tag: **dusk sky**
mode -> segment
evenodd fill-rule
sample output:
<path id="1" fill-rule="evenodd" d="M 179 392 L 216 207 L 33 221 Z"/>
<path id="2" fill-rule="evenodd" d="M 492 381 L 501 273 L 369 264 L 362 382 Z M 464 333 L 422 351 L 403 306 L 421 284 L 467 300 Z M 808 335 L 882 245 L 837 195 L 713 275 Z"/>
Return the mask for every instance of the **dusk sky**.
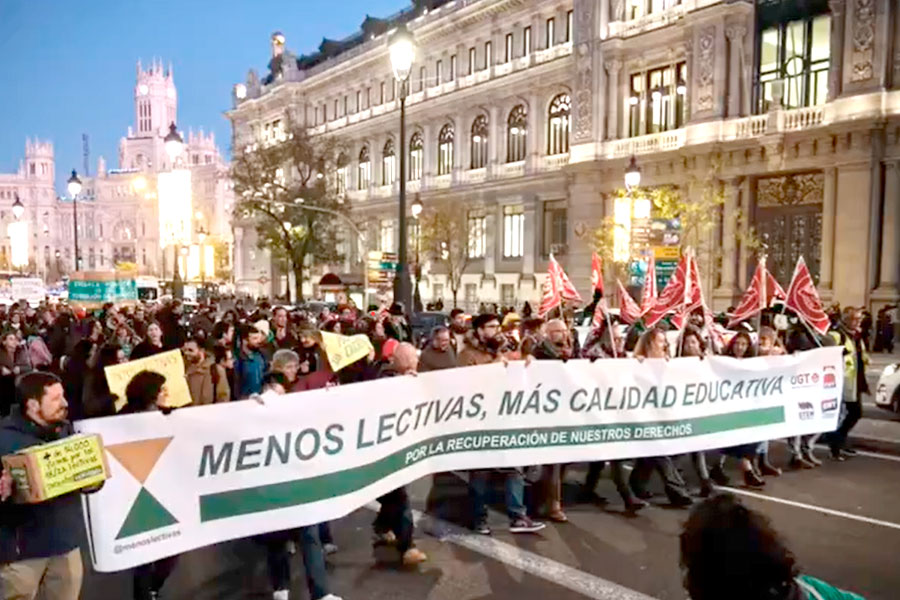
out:
<path id="1" fill-rule="evenodd" d="M 275 29 L 285 33 L 288 47 L 298 55 L 316 50 L 323 37 L 339 39 L 356 32 L 367 13 L 382 18 L 410 5 L 409 0 L 296 0 L 290 1 L 252 0 L 0 0 L 0 172 L 14 172 L 24 154 L 25 139 L 31 135 L 55 143 L 57 192 L 63 192 L 65 179 L 72 168 L 82 172 L 82 132 L 90 136 L 90 171 L 95 173 L 97 157 L 104 156 L 109 168 L 117 167 L 118 143 L 134 120 L 133 95 L 137 59 L 148 65 L 155 56 L 173 64 L 179 99 L 179 129 L 213 130 L 222 153 L 229 153 L 230 127 L 222 112 L 230 107 L 231 85 L 244 79 L 251 66 L 262 74 L 269 59 L 269 36 Z"/>

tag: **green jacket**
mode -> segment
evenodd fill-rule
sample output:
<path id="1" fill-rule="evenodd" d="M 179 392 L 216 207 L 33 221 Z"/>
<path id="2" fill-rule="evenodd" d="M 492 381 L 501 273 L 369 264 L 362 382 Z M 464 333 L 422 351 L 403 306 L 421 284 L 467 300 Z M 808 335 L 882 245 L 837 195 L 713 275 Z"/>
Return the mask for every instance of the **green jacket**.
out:
<path id="1" fill-rule="evenodd" d="M 803 600 L 865 600 L 862 596 L 836 588 L 825 582 L 807 575 L 800 575 L 796 580 L 801 593 L 800 598 Z"/>

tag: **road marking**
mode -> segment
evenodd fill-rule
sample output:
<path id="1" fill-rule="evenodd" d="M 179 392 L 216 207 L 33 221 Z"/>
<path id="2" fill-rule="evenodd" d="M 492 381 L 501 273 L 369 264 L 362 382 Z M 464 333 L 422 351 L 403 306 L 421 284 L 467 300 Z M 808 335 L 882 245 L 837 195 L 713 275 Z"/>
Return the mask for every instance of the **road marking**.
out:
<path id="1" fill-rule="evenodd" d="M 441 541 L 454 544 L 503 563 L 509 566 L 596 600 L 654 600 L 653 597 L 579 570 L 551 559 L 488 536 L 475 534 L 454 524 L 424 514 L 420 511 L 412 510 L 416 525 L 425 519 L 448 533 L 440 537 Z M 380 505 L 376 502 L 370 502 L 365 507 L 377 512 Z"/>
<path id="2" fill-rule="evenodd" d="M 818 506 L 771 496 L 737 488 L 725 486 L 715 486 L 719 489 L 736 494 L 787 505 L 812 511 L 884 527 L 900 530 L 900 523 L 895 523 L 872 518 Z"/>
<path id="3" fill-rule="evenodd" d="M 867 457 L 874 458 L 896 462 L 900 462 L 900 456 L 896 456 L 880 453 L 872 452 L 868 451 L 856 450 L 857 454 Z M 893 443 L 897 443 L 897 440 L 888 440 L 886 439 L 882 441 Z M 864 439 L 879 441 L 881 438 L 866 438 Z"/>

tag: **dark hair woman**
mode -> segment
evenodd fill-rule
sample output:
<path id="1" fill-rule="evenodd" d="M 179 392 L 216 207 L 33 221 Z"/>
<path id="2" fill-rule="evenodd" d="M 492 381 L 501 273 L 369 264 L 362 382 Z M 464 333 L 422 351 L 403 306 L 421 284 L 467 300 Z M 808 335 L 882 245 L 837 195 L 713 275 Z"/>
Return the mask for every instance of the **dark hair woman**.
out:
<path id="1" fill-rule="evenodd" d="M 681 334 L 678 346 L 680 357 L 694 357 L 702 359 L 706 354 L 706 344 L 700 329 L 692 325 L 686 325 Z M 692 463 L 700 481 L 700 497 L 706 497 L 712 495 L 713 491 L 712 483 L 707 465 L 705 452 L 700 451 L 690 453 Z"/>
<path id="2" fill-rule="evenodd" d="M 106 344 L 100 348 L 96 360 L 96 364 L 87 374 L 85 378 L 85 390 L 83 400 L 84 417 L 88 418 L 110 416 L 115 414 L 115 405 L 118 397 L 111 393 L 105 373 L 105 368 L 111 366 L 124 363 L 126 359 L 122 348 L 117 344 Z"/>
<path id="3" fill-rule="evenodd" d="M 89 361 L 93 345 L 88 339 L 82 339 L 76 343 L 70 354 L 64 362 L 62 375 L 65 397 L 69 405 L 69 420 L 74 421 L 84 417 L 84 406 L 83 402 L 85 385 L 85 377 L 89 370 Z"/>

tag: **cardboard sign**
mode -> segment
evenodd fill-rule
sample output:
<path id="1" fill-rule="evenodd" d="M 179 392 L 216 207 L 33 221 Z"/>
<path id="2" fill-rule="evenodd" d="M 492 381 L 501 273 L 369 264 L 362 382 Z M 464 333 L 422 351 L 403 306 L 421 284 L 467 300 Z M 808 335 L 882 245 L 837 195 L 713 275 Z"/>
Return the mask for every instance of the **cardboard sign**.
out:
<path id="1" fill-rule="evenodd" d="M 332 370 L 336 372 L 364 357 L 374 350 L 370 340 L 366 335 L 360 334 L 349 336 L 345 336 L 328 332 L 321 332 L 322 344 Z"/>
<path id="2" fill-rule="evenodd" d="M 43 281 L 39 278 L 26 278 L 15 277 L 10 280 L 12 292 L 12 297 L 14 301 L 25 300 L 32 306 L 37 306 L 44 300 L 46 293 Z"/>
<path id="3" fill-rule="evenodd" d="M 101 437 L 96 434 L 82 434 L 71 436 L 58 441 L 26 448 L 16 453 L 2 457 L 4 469 L 9 471 L 14 481 L 13 500 L 18 503 L 37 503 L 84 488 L 98 485 L 110 477 Z"/>
<path id="4" fill-rule="evenodd" d="M 105 373 L 111 393 L 118 395 L 115 408 L 119 411 L 126 402 L 125 390 L 128 384 L 135 375 L 142 371 L 152 371 L 163 375 L 166 379 L 166 385 L 168 392 L 168 398 L 167 407 L 176 408 L 190 404 L 192 400 L 185 376 L 185 369 L 182 355 L 180 350 L 172 350 L 152 356 L 105 368 Z"/>

